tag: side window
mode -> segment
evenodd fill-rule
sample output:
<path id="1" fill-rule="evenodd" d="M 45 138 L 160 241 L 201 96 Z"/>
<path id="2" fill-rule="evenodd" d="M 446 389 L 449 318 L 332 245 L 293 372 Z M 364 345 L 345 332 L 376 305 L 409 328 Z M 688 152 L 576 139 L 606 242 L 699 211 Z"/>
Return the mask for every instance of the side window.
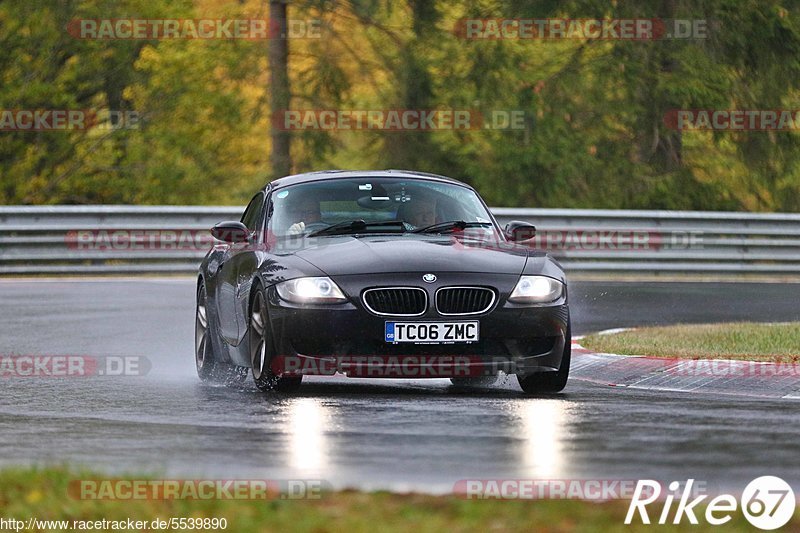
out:
<path id="1" fill-rule="evenodd" d="M 259 193 L 249 203 L 242 216 L 241 221 L 250 231 L 260 230 L 259 224 L 262 219 L 263 199 L 263 194 Z"/>

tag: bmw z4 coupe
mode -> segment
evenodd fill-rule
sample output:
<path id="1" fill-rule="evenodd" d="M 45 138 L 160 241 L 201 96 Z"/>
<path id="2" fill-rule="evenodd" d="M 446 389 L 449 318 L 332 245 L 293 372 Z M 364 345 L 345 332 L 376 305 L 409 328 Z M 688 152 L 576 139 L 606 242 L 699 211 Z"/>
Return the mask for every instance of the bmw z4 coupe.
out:
<path id="1" fill-rule="evenodd" d="M 197 372 L 203 381 L 233 383 L 244 381 L 250 373 L 261 391 L 292 391 L 299 387 L 304 375 L 341 375 L 353 377 L 450 378 L 456 384 L 478 383 L 501 373 L 515 374 L 523 391 L 531 394 L 561 392 L 569 376 L 571 339 L 566 277 L 560 265 L 545 253 L 524 244 L 536 230 L 531 224 L 514 221 L 501 228 L 477 192 L 470 186 L 450 178 L 418 172 L 390 171 L 326 171 L 294 175 L 272 181 L 252 198 L 239 221 L 220 222 L 211 231 L 217 242 L 202 261 L 197 282 L 195 353 Z"/>

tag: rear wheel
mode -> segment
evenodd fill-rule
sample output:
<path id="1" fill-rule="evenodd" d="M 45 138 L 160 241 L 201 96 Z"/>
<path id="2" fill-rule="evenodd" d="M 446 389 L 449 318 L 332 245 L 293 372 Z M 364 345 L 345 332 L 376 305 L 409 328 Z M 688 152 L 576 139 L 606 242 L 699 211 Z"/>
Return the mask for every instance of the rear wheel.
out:
<path id="1" fill-rule="evenodd" d="M 243 383 L 247 375 L 246 368 L 232 365 L 221 360 L 214 348 L 211 338 L 212 330 L 209 319 L 205 284 L 201 282 L 198 287 L 196 302 L 195 347 L 195 356 L 196 368 L 198 375 L 203 382 L 216 383 L 231 385 L 237 385 Z"/>
<path id="2" fill-rule="evenodd" d="M 565 337 L 565 345 L 563 350 L 561 363 L 557 371 L 540 372 L 531 374 L 524 377 L 517 375 L 518 382 L 525 393 L 530 394 L 536 394 L 541 393 L 545 394 L 561 392 L 567 384 L 570 369 L 571 353 L 571 328 L 568 321 Z"/>
<path id="3" fill-rule="evenodd" d="M 265 292 L 259 286 L 256 290 L 252 303 L 249 324 L 250 355 L 252 366 L 252 373 L 256 386 L 262 391 L 266 392 L 271 391 L 292 392 L 298 389 L 302 381 L 302 376 L 277 376 L 272 369 L 272 365 L 275 355 L 274 342 L 271 335 L 268 318 Z"/>

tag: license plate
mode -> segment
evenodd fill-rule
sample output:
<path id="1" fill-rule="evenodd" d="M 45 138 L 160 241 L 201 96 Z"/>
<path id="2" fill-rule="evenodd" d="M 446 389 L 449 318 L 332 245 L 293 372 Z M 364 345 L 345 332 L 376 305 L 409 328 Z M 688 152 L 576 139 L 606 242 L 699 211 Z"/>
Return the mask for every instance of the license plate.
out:
<path id="1" fill-rule="evenodd" d="M 385 322 L 385 342 L 390 343 L 410 343 L 425 344 L 470 343 L 479 341 L 479 321 L 470 321 L 468 322 Z"/>

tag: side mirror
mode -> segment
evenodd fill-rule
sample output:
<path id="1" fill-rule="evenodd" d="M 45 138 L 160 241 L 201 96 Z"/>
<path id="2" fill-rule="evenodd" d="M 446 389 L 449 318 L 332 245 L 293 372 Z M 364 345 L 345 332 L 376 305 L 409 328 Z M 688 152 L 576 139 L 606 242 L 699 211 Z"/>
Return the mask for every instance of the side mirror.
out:
<path id="1" fill-rule="evenodd" d="M 505 225 L 505 233 L 508 239 L 514 242 L 519 242 L 531 239 L 535 236 L 536 231 L 536 227 L 528 222 L 518 221 L 512 221 Z"/>
<path id="2" fill-rule="evenodd" d="M 230 243 L 240 243 L 247 242 L 250 236 L 250 232 L 245 225 L 238 221 L 225 221 L 217 224 L 211 229 L 211 235 L 216 239 Z"/>

